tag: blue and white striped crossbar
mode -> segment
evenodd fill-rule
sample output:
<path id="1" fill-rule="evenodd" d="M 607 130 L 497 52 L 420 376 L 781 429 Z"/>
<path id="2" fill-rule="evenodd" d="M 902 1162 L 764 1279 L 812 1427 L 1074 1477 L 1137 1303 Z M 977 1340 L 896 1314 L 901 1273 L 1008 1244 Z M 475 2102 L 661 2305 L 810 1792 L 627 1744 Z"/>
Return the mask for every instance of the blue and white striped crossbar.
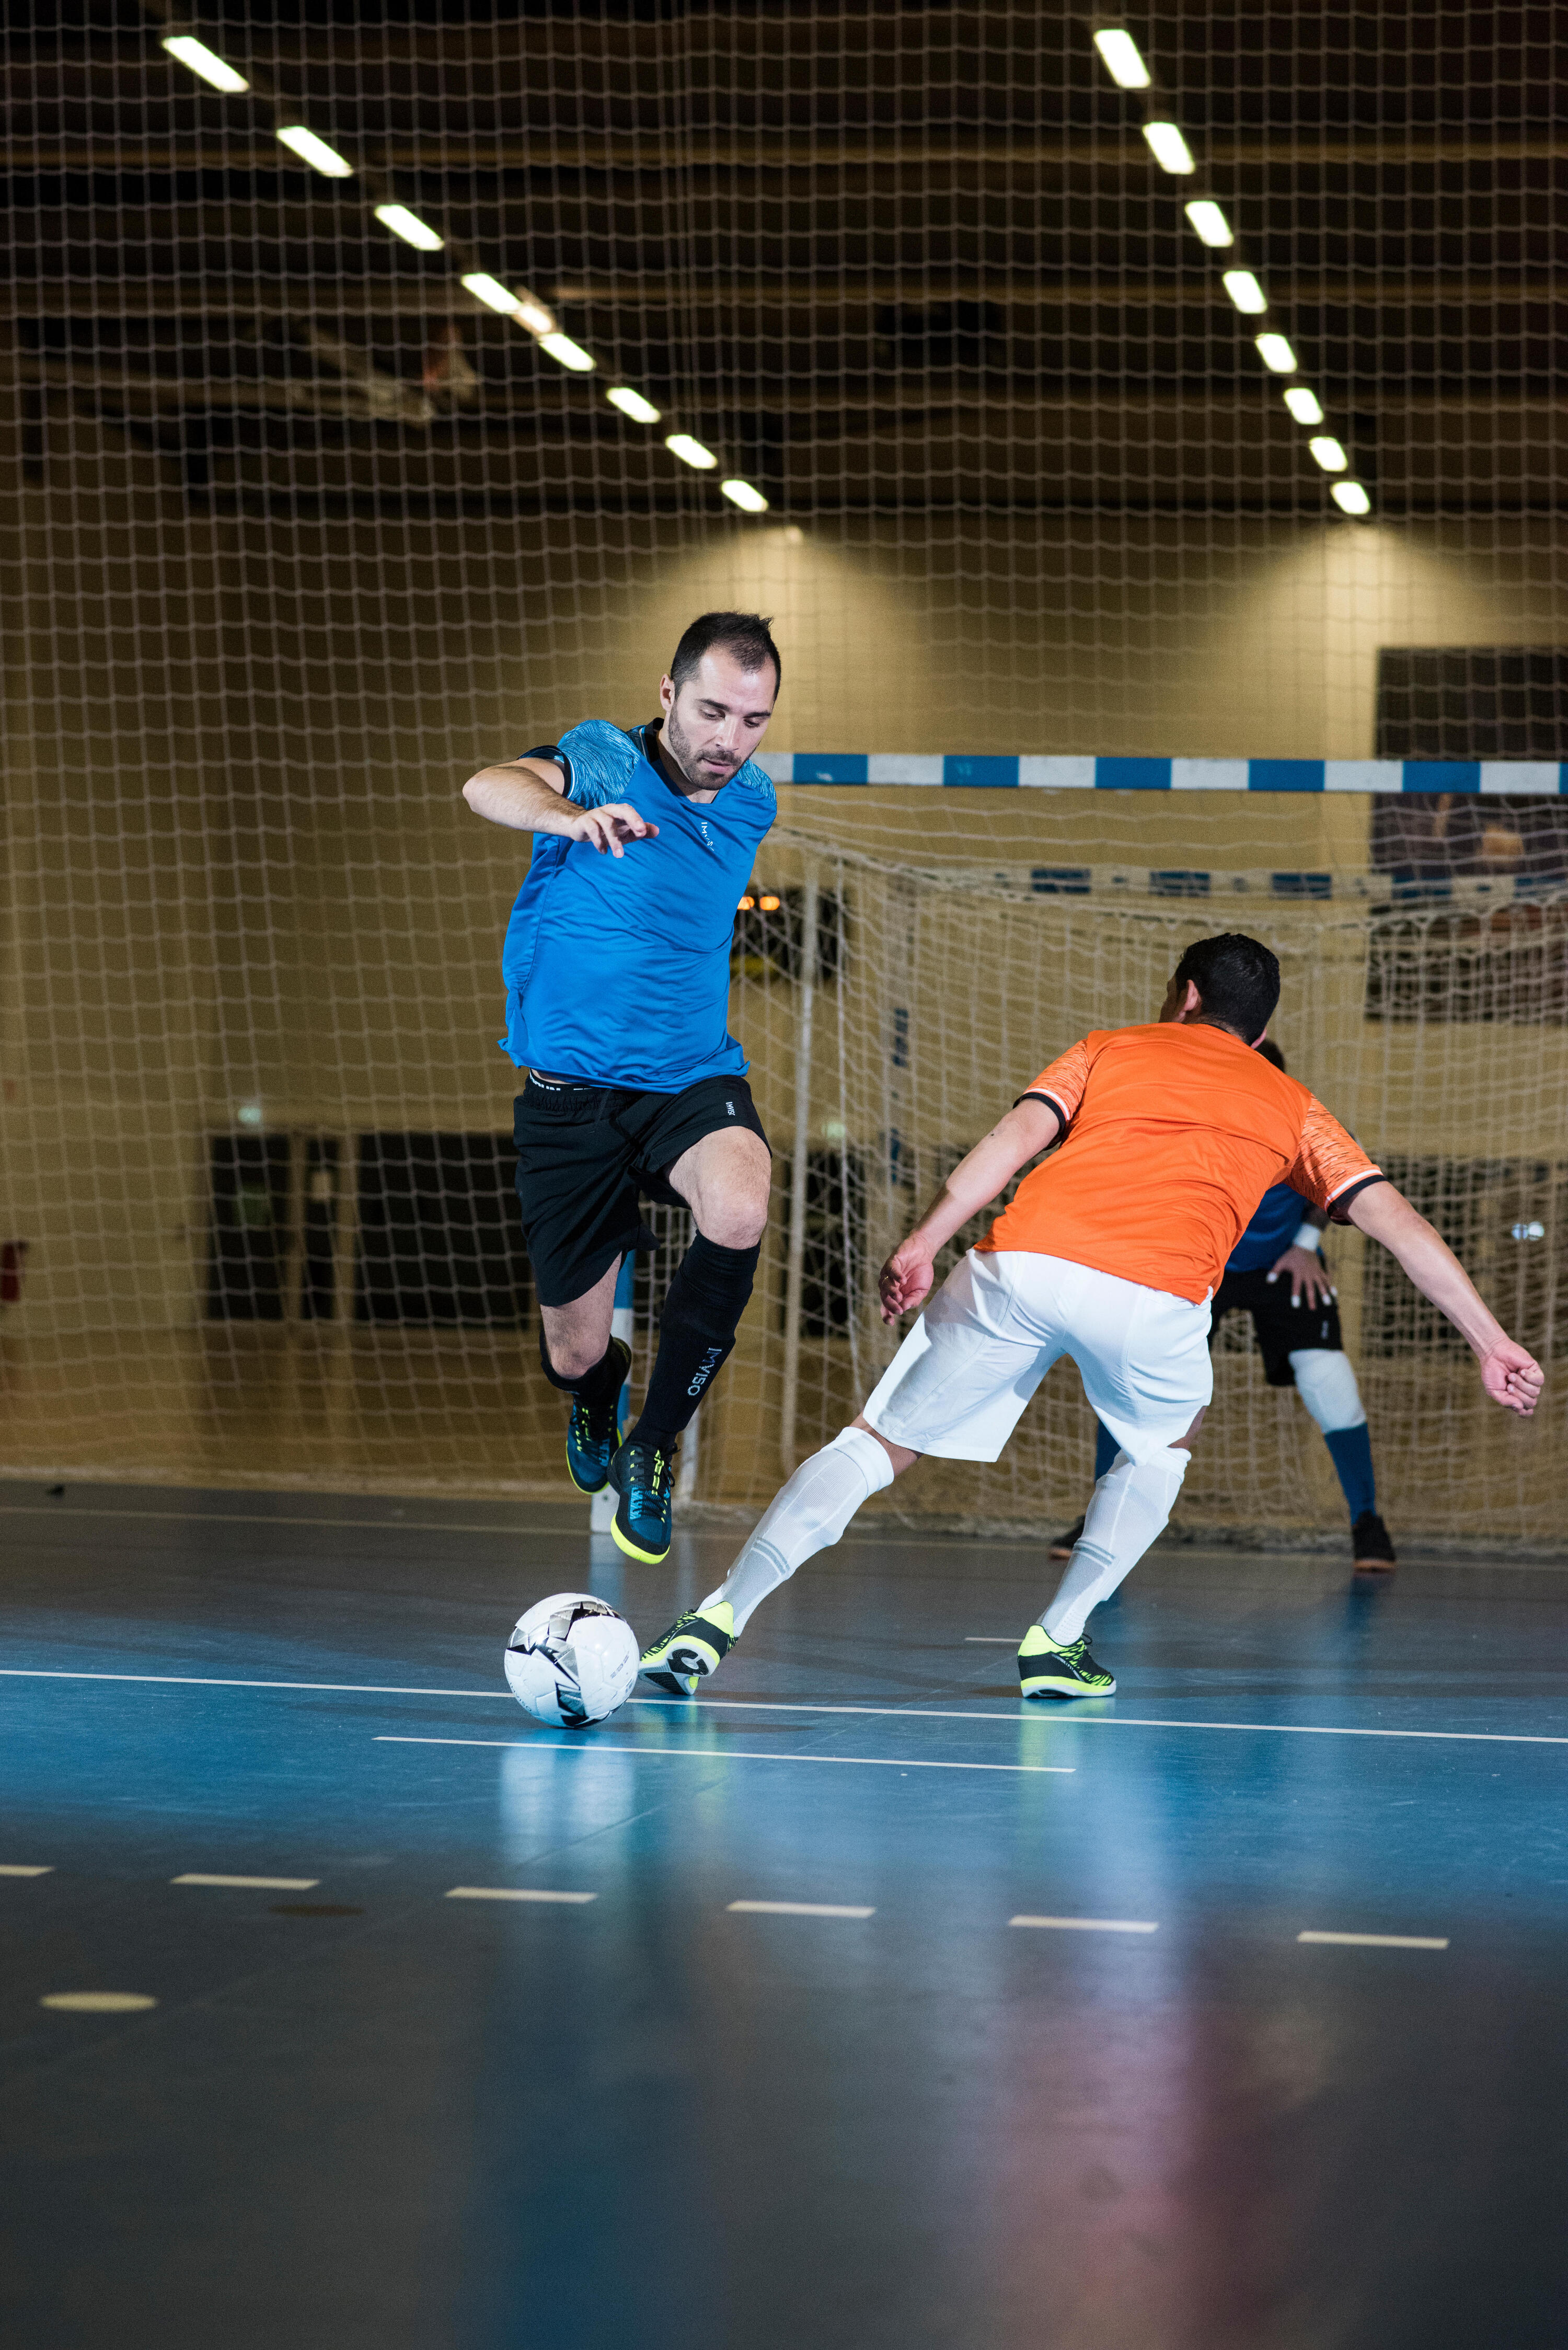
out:
<path id="1" fill-rule="evenodd" d="M 1568 763 L 1160 758 L 1075 755 L 818 754 L 765 754 L 759 762 L 778 784 L 1099 790 L 1511 794 L 1568 795 Z"/>

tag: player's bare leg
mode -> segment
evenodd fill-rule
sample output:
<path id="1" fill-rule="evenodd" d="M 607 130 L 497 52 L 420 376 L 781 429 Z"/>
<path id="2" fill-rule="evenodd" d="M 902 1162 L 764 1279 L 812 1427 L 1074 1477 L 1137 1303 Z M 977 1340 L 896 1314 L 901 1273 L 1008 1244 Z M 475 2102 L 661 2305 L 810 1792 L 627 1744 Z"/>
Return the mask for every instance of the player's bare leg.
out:
<path id="1" fill-rule="evenodd" d="M 573 1399 L 566 1440 L 566 1461 L 571 1479 L 579 1491 L 589 1494 L 603 1490 L 620 1435 L 618 1405 L 629 1364 L 628 1348 L 610 1336 L 614 1294 L 621 1260 L 618 1257 L 590 1290 L 562 1306 L 541 1305 L 541 1357 L 546 1378 Z"/>
<path id="2" fill-rule="evenodd" d="M 666 1171 L 666 1180 L 691 1208 L 697 1232 L 671 1283 L 661 1310 L 659 1346 L 639 1416 L 611 1464 L 610 1481 L 621 1497 L 612 1531 L 618 1546 L 636 1558 L 655 1563 L 668 1553 L 671 1516 L 670 1469 L 678 1440 L 732 1348 L 739 1322 L 751 1295 L 768 1211 L 771 1156 L 761 1137 L 744 1127 L 713 1128 L 680 1153 Z"/>

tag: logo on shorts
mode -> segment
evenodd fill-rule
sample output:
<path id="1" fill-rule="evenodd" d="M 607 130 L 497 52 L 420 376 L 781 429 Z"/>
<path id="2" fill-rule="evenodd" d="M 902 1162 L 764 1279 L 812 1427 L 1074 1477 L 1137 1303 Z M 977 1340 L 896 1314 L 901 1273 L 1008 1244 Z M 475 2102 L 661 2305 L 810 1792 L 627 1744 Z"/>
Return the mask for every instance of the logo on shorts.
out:
<path id="1" fill-rule="evenodd" d="M 735 1115 L 734 1105 L 732 1100 L 726 1099 L 726 1107 L 728 1114 L 732 1116 Z"/>

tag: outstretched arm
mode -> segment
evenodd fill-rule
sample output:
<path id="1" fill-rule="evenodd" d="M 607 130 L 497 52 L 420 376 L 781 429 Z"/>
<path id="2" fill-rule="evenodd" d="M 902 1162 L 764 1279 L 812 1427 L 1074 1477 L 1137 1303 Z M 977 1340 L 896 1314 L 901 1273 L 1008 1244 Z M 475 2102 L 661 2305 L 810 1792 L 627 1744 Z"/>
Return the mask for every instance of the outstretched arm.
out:
<path id="1" fill-rule="evenodd" d="M 506 828 L 563 836 L 589 842 L 598 851 L 622 857 L 624 841 L 657 836 L 658 827 L 646 821 L 630 804 L 613 803 L 590 808 L 580 808 L 566 796 L 566 774 L 554 762 L 524 758 L 487 767 L 475 774 L 463 786 L 463 799 L 475 813 Z"/>
<path id="2" fill-rule="evenodd" d="M 959 1162 L 913 1230 L 883 1266 L 879 1278 L 882 1319 L 889 1324 L 919 1305 L 930 1289 L 934 1256 L 960 1228 L 994 1199 L 1021 1167 L 1049 1147 L 1059 1132 L 1062 1119 L 1053 1104 L 1031 1096 L 1019 1103 Z"/>
<path id="3" fill-rule="evenodd" d="M 1523 1417 L 1532 1415 L 1543 1385 L 1543 1372 L 1528 1352 L 1511 1339 L 1483 1301 L 1455 1255 L 1434 1228 L 1391 1183 L 1371 1184 L 1349 1202 L 1349 1220 L 1389 1249 L 1418 1290 L 1442 1311 L 1470 1345 L 1479 1358 L 1483 1384 L 1493 1400 Z"/>

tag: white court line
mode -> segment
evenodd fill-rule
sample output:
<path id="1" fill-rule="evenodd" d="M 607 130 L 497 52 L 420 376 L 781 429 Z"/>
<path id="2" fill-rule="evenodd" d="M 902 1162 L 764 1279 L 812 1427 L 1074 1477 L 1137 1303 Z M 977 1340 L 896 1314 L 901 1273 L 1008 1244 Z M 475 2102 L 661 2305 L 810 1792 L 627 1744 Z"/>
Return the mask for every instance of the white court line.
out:
<path id="1" fill-rule="evenodd" d="M 200 1873 L 192 1872 L 170 1879 L 171 1884 L 221 1888 L 299 1890 L 312 1889 L 321 1882 L 317 1878 L 309 1878 Z"/>
<path id="2" fill-rule="evenodd" d="M 732 1901 L 726 1906 L 730 1913 L 800 1916 L 863 1919 L 876 1915 L 874 1907 L 816 1904 L 798 1902 L 747 1899 Z"/>
<path id="3" fill-rule="evenodd" d="M 36 1878 L 45 1874 L 53 1873 L 53 1865 L 0 1865 L 0 1877 L 25 1878 Z"/>
<path id="4" fill-rule="evenodd" d="M 1352 1932 L 1309 1930 L 1297 1934 L 1297 1944 L 1323 1944 L 1420 1950 L 1447 1950 L 1449 1946 L 1449 1938 L 1413 1937 Z"/>
<path id="5" fill-rule="evenodd" d="M 1073 1917 L 1017 1915 L 1008 1920 L 1010 1927 L 1018 1928 L 1140 1934 L 1152 1934 L 1158 1930 L 1158 1921 L 1115 1920 Z"/>
<path id="6" fill-rule="evenodd" d="M 902 1769 L 960 1770 L 1035 1775 L 1075 1775 L 1074 1766 L 1041 1766 L 890 1758 L 846 1757 L 823 1754 L 742 1752 L 699 1748 L 661 1748 L 589 1742 L 545 1748 L 530 1740 L 512 1741 L 421 1737 L 379 1734 L 372 1742 L 419 1743 L 428 1745 L 500 1748 L 556 1753 L 593 1754 L 619 1754 L 655 1759 L 689 1758 L 713 1762 L 763 1761 L 799 1763 L 820 1762 Z"/>
<path id="7" fill-rule="evenodd" d="M 964 1636 L 964 1645 L 996 1645 L 1015 1646 L 1014 1641 L 1009 1636 Z"/>
<path id="8" fill-rule="evenodd" d="M 598 1898 L 597 1893 L 583 1891 L 562 1891 L 533 1888 L 494 1887 L 460 1886 L 450 1889 L 444 1898 L 450 1899 L 493 1900 L 514 1902 L 577 1905 L 591 1903 Z"/>
<path id="9" fill-rule="evenodd" d="M 700 1700 L 631 1698 L 626 1703 L 647 1707 L 676 1707 L 690 1711 L 723 1709 L 924 1720 L 1013 1723 L 1029 1719 L 1054 1721 L 1060 1725 L 1156 1728 L 1164 1730 L 1470 1742 L 1519 1743 L 1568 1746 L 1568 1734 L 1493 1733 L 1386 1728 L 1200 1721 L 1023 1711 L 1032 1701 L 1020 1700 L 1020 1711 L 1003 1713 L 970 1710 L 709 1699 Z M 510 1691 L 415 1686 L 277 1681 L 239 1678 L 0 1668 L 0 1677 L 353 1694 L 400 1694 L 514 1703 Z"/>

